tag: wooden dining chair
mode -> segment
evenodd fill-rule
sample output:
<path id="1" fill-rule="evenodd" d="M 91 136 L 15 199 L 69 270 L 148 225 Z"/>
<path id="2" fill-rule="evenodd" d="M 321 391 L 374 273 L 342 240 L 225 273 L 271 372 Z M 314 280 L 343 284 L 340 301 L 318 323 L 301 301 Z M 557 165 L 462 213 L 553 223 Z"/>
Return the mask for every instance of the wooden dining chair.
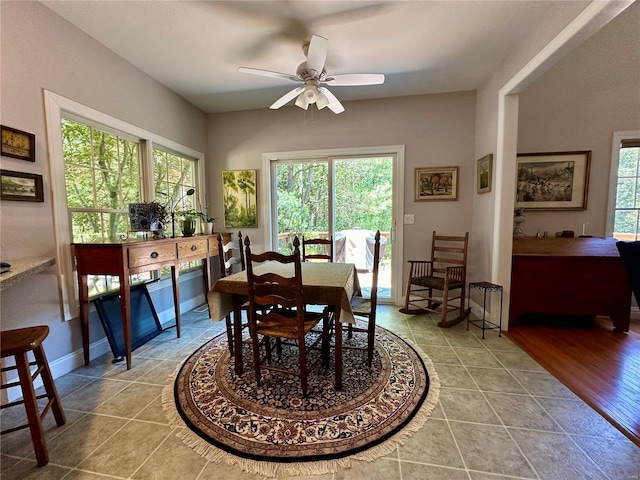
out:
<path id="1" fill-rule="evenodd" d="M 261 385 L 262 370 L 270 370 L 297 376 L 300 378 L 303 395 L 307 396 L 308 384 L 308 374 L 314 368 L 328 360 L 328 335 L 310 335 L 313 328 L 323 321 L 323 314 L 306 311 L 304 304 L 299 237 L 294 238 L 294 251 L 292 255 L 285 255 L 277 252 L 269 251 L 259 254 L 252 254 L 250 246 L 250 240 L 248 236 L 244 239 L 247 265 L 247 276 L 249 299 L 249 325 L 252 341 L 256 382 Z M 271 337 L 296 341 L 299 354 L 299 368 L 295 370 L 271 362 Z M 260 275 L 254 271 L 255 263 L 272 262 L 277 267 Z M 308 366 L 308 351 L 315 349 L 320 341 L 322 354 Z M 278 273 L 278 265 L 293 265 L 292 276 L 284 276 Z M 266 349 L 266 355 L 262 356 L 260 351 L 263 344 Z M 307 339 L 312 340 L 308 346 Z"/>
<path id="2" fill-rule="evenodd" d="M 311 261 L 324 261 L 333 262 L 333 238 L 331 235 L 328 239 L 324 238 L 320 238 L 306 239 L 303 235 L 302 240 L 302 261 L 306 262 Z M 325 253 L 318 253 L 319 251 Z"/>
<path id="3" fill-rule="evenodd" d="M 409 260 L 410 270 L 406 291 L 405 306 L 399 312 L 410 314 L 417 314 L 435 312 L 441 314 L 441 319 L 437 326 L 444 327 L 450 326 L 465 318 L 466 314 L 464 310 L 467 256 L 469 232 L 462 236 L 449 236 L 437 235 L 434 230 L 432 237 L 431 254 L 431 260 Z M 447 314 L 452 311 L 458 311 L 459 315 L 454 319 L 447 321 Z"/>
<path id="4" fill-rule="evenodd" d="M 241 231 L 239 231 L 237 241 L 231 240 L 225 243 L 222 234 L 218 234 L 218 256 L 220 268 L 220 277 L 223 278 L 234 273 L 234 269 L 236 265 L 240 265 L 240 270 L 245 271 L 245 262 L 244 251 L 242 245 L 243 239 Z M 227 335 L 229 352 L 233 357 L 234 351 L 234 326 L 231 318 L 231 314 L 227 314 L 225 318 L 227 330 Z M 248 304 L 244 304 L 241 309 L 246 311 L 248 308 Z M 242 328 L 245 328 L 248 324 L 245 323 Z"/>
<path id="5" fill-rule="evenodd" d="M 373 358 L 375 336 L 377 301 L 378 275 L 380 259 L 380 241 L 381 235 L 379 229 L 375 235 L 375 239 L 373 256 L 372 279 L 370 297 L 354 296 L 351 301 L 351 307 L 355 317 L 364 317 L 367 321 L 366 327 L 360 327 L 352 325 L 348 325 L 348 337 L 351 338 L 353 332 L 361 332 L 367 334 L 367 348 L 355 347 L 343 343 L 343 348 L 353 348 L 362 349 L 367 351 L 367 360 L 369 367 L 371 367 Z"/>

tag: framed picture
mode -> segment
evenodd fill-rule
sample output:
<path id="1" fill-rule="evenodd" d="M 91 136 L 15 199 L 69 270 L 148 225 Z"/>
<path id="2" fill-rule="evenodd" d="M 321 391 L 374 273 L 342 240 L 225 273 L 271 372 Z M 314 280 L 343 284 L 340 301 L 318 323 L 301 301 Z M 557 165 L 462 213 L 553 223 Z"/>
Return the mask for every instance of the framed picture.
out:
<path id="1" fill-rule="evenodd" d="M 437 200 L 457 200 L 458 167 L 435 167 L 431 168 L 415 168 L 414 201 Z"/>
<path id="2" fill-rule="evenodd" d="M 517 180 L 515 209 L 522 208 L 526 210 L 584 210 L 587 206 L 587 199 L 591 151 L 576 151 L 572 152 L 536 153 L 517 154 Z"/>
<path id="3" fill-rule="evenodd" d="M 4 126 L 0 126 L 1 132 L 1 155 L 33 162 L 35 162 L 35 135 L 30 133 Z"/>
<path id="4" fill-rule="evenodd" d="M 34 202 L 44 202 L 43 189 L 43 179 L 42 175 L 17 172 L 5 170 L 0 170 L 1 200 L 29 201 Z"/>
<path id="5" fill-rule="evenodd" d="M 491 191 L 492 185 L 492 169 L 493 155 L 489 154 L 477 160 L 477 194 L 487 193 Z"/>
<path id="6" fill-rule="evenodd" d="M 237 170 L 235 171 L 223 171 L 223 199 L 225 227 L 232 228 L 238 227 L 249 228 L 258 228 L 257 207 L 257 170 Z"/>

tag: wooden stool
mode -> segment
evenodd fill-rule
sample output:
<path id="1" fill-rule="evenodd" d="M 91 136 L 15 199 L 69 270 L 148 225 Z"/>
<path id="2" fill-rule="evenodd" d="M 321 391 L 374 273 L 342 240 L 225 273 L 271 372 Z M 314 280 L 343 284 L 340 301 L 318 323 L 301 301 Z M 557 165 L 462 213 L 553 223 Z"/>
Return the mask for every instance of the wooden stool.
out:
<path id="1" fill-rule="evenodd" d="M 0 350 L 2 358 L 13 356 L 15 360 L 15 365 L 0 369 L 2 373 L 17 369 L 19 381 L 15 382 L 2 383 L 1 388 L 5 389 L 20 385 L 24 399 L 0 406 L 4 408 L 24 404 L 27 416 L 27 423 L 0 432 L 1 435 L 26 428 L 30 429 L 38 466 L 45 466 L 48 462 L 48 454 L 42 424 L 42 420 L 49 410 L 52 409 L 58 427 L 64 425 L 66 420 L 48 364 L 42 344 L 49 332 L 48 326 L 36 326 L 25 328 L 4 331 L 0 332 Z M 34 380 L 40 374 L 46 393 L 42 395 L 36 396 L 34 386 Z M 41 414 L 36 400 L 47 397 L 48 401 Z M 30 362 L 27 355 L 32 350 L 36 361 Z M 38 366 L 32 375 L 30 366 Z"/>

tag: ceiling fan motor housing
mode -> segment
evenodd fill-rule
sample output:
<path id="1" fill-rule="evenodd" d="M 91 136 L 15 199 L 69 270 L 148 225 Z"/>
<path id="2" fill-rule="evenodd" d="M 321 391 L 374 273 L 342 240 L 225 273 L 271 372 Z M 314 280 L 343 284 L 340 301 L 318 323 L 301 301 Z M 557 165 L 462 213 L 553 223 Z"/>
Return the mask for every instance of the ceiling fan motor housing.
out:
<path id="1" fill-rule="evenodd" d="M 306 81 L 314 79 L 320 79 L 326 72 L 323 68 L 323 72 L 316 72 L 307 68 L 307 62 L 303 62 L 297 67 L 296 74 L 302 81 Z"/>

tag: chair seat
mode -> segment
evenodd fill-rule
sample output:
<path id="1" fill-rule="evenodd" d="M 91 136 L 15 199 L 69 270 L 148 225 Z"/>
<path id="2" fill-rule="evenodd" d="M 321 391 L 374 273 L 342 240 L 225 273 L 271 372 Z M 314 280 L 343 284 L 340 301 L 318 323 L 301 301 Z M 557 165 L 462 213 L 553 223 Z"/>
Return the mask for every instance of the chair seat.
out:
<path id="1" fill-rule="evenodd" d="M 371 314 L 373 307 L 370 299 L 362 297 L 353 297 L 351 301 L 351 305 L 352 311 L 354 315 L 360 315 L 367 316 Z"/>
<path id="2" fill-rule="evenodd" d="M 422 286 L 422 287 L 433 288 L 440 290 L 444 288 L 444 277 L 422 276 L 420 277 L 415 277 L 411 279 L 411 284 Z"/>
<path id="3" fill-rule="evenodd" d="M 443 277 L 423 276 L 421 277 L 416 277 L 411 279 L 411 284 L 429 288 L 433 288 L 439 290 L 443 290 L 445 285 L 445 280 Z M 462 283 L 458 282 L 450 282 L 448 285 L 449 288 L 458 288 L 462 286 Z"/>
<path id="4" fill-rule="evenodd" d="M 275 309 L 261 317 L 256 328 L 257 333 L 277 337 L 291 339 L 297 339 L 298 335 L 297 324 L 298 326 L 297 314 L 295 310 Z M 323 318 L 323 314 L 319 313 L 305 312 L 304 331 L 305 334 L 311 331 Z"/>

